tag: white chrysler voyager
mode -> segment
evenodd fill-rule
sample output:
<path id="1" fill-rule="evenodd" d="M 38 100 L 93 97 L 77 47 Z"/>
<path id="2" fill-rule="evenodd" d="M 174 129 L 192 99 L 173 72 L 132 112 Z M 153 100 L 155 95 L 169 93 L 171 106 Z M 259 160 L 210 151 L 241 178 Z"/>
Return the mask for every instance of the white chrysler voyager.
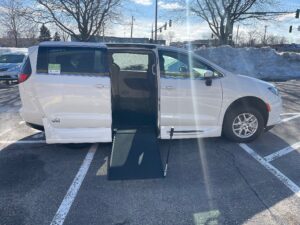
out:
<path id="1" fill-rule="evenodd" d="M 281 104 L 281 98 L 276 88 L 272 84 L 256 79 L 231 73 L 203 58 L 190 52 L 180 49 L 149 44 L 111 44 L 64 42 L 45 42 L 37 46 L 29 48 L 29 53 L 19 78 L 19 87 L 22 104 L 20 111 L 22 118 L 32 127 L 45 130 L 46 139 L 47 143 L 75 143 L 112 142 L 114 129 L 150 126 L 154 128 L 158 138 L 165 139 L 169 138 L 171 128 L 175 130 L 173 138 L 191 138 L 214 137 L 224 135 L 232 141 L 241 142 L 248 142 L 254 140 L 264 131 L 280 122 Z"/>

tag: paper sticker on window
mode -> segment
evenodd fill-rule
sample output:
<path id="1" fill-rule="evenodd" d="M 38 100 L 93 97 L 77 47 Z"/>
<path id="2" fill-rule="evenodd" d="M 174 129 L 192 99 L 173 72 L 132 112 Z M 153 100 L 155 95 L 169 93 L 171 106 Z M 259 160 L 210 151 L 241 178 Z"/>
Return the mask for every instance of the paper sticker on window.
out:
<path id="1" fill-rule="evenodd" d="M 61 65 L 59 64 L 48 64 L 48 74 L 60 74 L 61 72 Z"/>

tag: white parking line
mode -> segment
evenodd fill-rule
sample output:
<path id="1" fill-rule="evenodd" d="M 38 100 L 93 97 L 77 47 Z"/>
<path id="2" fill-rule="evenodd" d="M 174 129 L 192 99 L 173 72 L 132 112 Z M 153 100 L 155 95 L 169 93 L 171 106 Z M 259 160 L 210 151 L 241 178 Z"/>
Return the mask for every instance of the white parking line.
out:
<path id="1" fill-rule="evenodd" d="M 295 112 L 297 113 L 284 113 L 280 114 L 281 116 L 292 115 L 300 115 L 300 112 Z"/>
<path id="2" fill-rule="evenodd" d="M 300 198 L 300 187 L 298 186 L 292 181 L 282 173 L 263 158 L 260 156 L 252 149 L 247 145 L 242 143 L 238 145 L 242 148 L 250 155 L 255 159 L 262 165 L 270 172 L 274 175 L 285 185 L 293 192 L 294 192 L 296 196 Z"/>
<path id="3" fill-rule="evenodd" d="M 296 150 L 296 149 L 300 148 L 300 142 L 298 142 L 292 145 L 282 149 L 263 158 L 268 162 L 270 162 L 291 152 Z"/>
<path id="4" fill-rule="evenodd" d="M 281 120 L 281 123 L 288 122 L 289 121 L 300 117 L 300 114 L 297 114 L 295 115 Z"/>
<path id="5" fill-rule="evenodd" d="M 82 183 L 86 175 L 94 156 L 96 151 L 98 147 L 98 144 L 93 144 L 89 150 L 79 170 L 70 187 L 61 204 L 52 221 L 50 225 L 62 225 L 72 205 L 73 201 L 74 201 Z"/>

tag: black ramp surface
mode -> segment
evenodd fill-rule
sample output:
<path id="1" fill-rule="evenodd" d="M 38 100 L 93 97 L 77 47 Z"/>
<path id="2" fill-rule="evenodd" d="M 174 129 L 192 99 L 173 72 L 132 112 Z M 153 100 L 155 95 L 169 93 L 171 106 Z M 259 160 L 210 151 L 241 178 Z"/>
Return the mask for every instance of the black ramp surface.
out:
<path id="1" fill-rule="evenodd" d="M 117 130 L 114 139 L 110 161 L 108 173 L 108 179 L 111 180 L 136 179 L 159 178 L 163 178 L 163 171 L 161 158 L 159 148 L 158 142 L 154 128 L 139 128 L 137 129 L 131 129 Z"/>

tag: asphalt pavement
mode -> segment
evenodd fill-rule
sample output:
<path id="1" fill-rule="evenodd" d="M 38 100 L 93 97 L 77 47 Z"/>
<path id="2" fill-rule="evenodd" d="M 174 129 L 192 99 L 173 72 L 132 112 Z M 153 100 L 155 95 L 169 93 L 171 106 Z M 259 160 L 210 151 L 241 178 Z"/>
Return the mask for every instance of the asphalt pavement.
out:
<path id="1" fill-rule="evenodd" d="M 300 225 L 300 89 L 300 81 L 276 82 L 283 99 L 284 111 L 284 122 L 265 134 L 257 140 L 247 145 L 242 145 L 230 142 L 223 138 L 213 138 L 172 141 L 172 146 L 167 177 L 162 179 L 119 181 L 107 181 L 107 162 L 111 149 L 111 144 L 96 144 L 79 148 L 74 148 L 64 145 L 47 145 L 43 133 L 27 127 L 17 112 L 21 105 L 17 86 L 7 86 L 0 83 L 0 225 L 48 225 L 52 224 L 79 225 L 136 225 L 145 224 L 149 225 L 200 224 L 285 224 Z M 161 158 L 165 161 L 169 141 L 160 141 Z"/>

